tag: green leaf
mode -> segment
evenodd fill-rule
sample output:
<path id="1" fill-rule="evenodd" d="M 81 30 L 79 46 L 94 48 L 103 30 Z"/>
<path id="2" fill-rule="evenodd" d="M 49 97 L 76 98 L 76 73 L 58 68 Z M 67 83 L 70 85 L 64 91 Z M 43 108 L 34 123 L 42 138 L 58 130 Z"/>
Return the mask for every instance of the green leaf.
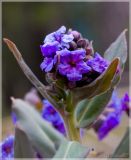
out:
<path id="1" fill-rule="evenodd" d="M 87 157 L 88 153 L 89 155 L 90 149 L 85 146 L 84 146 L 79 143 L 75 141 L 67 141 L 63 143 L 62 143 L 60 147 L 56 153 L 53 159 L 53 160 L 60 158 L 61 160 L 65 160 L 67 158 L 83 158 Z"/>
<path id="2" fill-rule="evenodd" d="M 130 142 L 129 137 L 129 128 L 128 128 L 122 140 L 117 148 L 114 153 L 113 152 L 112 158 L 129 158 L 129 140 Z"/>
<path id="3" fill-rule="evenodd" d="M 18 119 L 18 124 L 27 135 L 32 144 L 43 157 L 52 157 L 54 154 L 61 141 L 64 141 L 64 137 L 49 124 L 48 122 L 41 118 L 40 114 L 31 106 L 27 103 L 19 99 L 14 99 L 13 102 L 13 110 L 15 113 Z"/>
<path id="4" fill-rule="evenodd" d="M 108 103 L 112 95 L 113 90 L 111 87 L 111 89 L 104 93 L 97 96 L 93 98 L 88 100 L 89 99 L 84 100 L 83 103 L 78 104 L 78 107 L 77 107 L 75 112 L 76 126 L 80 128 L 86 128 L 90 127 L 90 126 L 97 118 L 102 112 Z"/>
<path id="5" fill-rule="evenodd" d="M 74 101 L 78 101 L 78 102 L 86 98 L 88 98 L 89 99 L 94 97 L 95 96 L 103 93 L 111 87 L 112 81 L 116 72 L 119 62 L 119 58 L 115 58 L 110 64 L 106 71 L 102 74 L 94 81 L 90 84 L 86 86 L 77 88 L 73 90 L 74 100 Z"/>
<path id="6" fill-rule="evenodd" d="M 120 59 L 120 65 L 123 69 L 123 65 L 125 64 L 127 57 L 127 47 L 126 34 L 125 36 L 127 29 L 125 29 L 119 36 L 109 47 L 105 52 L 104 57 L 106 59 L 110 61 L 111 62 L 115 57 L 119 57 Z"/>
<path id="7" fill-rule="evenodd" d="M 16 125 L 15 132 L 15 137 L 14 152 L 14 157 L 17 158 L 35 158 L 35 152 L 27 136 L 24 131 L 23 131 L 17 126 Z"/>

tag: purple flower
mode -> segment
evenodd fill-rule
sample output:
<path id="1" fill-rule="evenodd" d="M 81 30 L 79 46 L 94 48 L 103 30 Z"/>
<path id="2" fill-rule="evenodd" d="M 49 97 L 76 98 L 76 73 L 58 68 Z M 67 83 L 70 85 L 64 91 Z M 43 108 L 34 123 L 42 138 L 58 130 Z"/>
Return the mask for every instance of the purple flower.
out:
<path id="1" fill-rule="evenodd" d="M 123 108 L 121 103 L 121 99 L 117 97 L 116 93 L 114 92 L 112 96 L 112 98 L 111 103 L 108 104 L 105 110 L 100 116 L 96 122 L 93 126 L 93 127 L 97 134 L 99 139 L 101 140 L 109 134 L 112 129 L 119 125 L 121 120 Z"/>
<path id="2" fill-rule="evenodd" d="M 99 53 L 95 53 L 93 58 L 88 60 L 87 63 L 88 67 L 89 66 L 95 71 L 99 73 L 100 73 L 104 72 L 107 68 L 109 64 L 109 62 L 103 58 L 101 57 Z"/>
<path id="3" fill-rule="evenodd" d="M 42 70 L 45 70 L 43 71 L 47 72 L 51 71 L 55 63 L 56 63 L 55 58 L 51 58 L 45 57 L 43 61 L 40 66 Z"/>
<path id="4" fill-rule="evenodd" d="M 131 100 L 128 94 L 126 92 L 125 94 L 121 100 L 122 107 L 125 112 L 129 115 L 130 113 L 130 104 Z"/>
<path id="5" fill-rule="evenodd" d="M 3 142 L 0 143 L 0 150 L 1 150 L 0 154 L 0 158 L 2 158 L 4 160 L 10 159 L 14 157 L 14 137 L 15 136 L 12 135 L 8 136 L 5 140 L 4 138 Z"/>
<path id="6" fill-rule="evenodd" d="M 59 44 L 59 46 L 58 44 L 59 48 L 69 48 L 69 42 L 71 42 L 74 38 L 72 34 L 65 34 L 66 30 L 66 28 L 67 27 L 63 26 L 61 27 L 56 31 L 50 34 L 45 37 L 44 43 L 49 43 L 56 42 L 56 40 Z"/>
<path id="7" fill-rule="evenodd" d="M 65 49 L 61 51 L 59 51 L 56 53 L 60 55 L 60 64 L 58 65 L 58 69 L 60 74 L 65 76 L 67 77 L 69 81 L 78 81 L 82 79 L 82 74 L 83 74 L 87 73 L 92 70 L 91 69 L 84 61 L 85 55 L 86 53 L 84 49 L 74 50 L 76 51 L 70 51 L 66 49 Z"/>
<path id="8" fill-rule="evenodd" d="M 114 128 L 119 125 L 121 116 L 120 115 L 116 115 L 115 112 L 114 113 L 110 113 L 107 117 L 104 123 L 102 124 L 97 132 L 99 140 L 100 139 L 101 140 L 110 133 L 110 131 Z"/>
<path id="9" fill-rule="evenodd" d="M 41 50 L 42 53 L 44 57 L 49 57 L 53 58 L 56 53 L 56 50 L 57 52 L 59 48 L 58 47 L 59 43 L 56 41 L 52 42 L 48 42 L 43 45 L 40 46 Z"/>
<path id="10" fill-rule="evenodd" d="M 43 118 L 51 123 L 53 126 L 55 128 L 60 132 L 63 134 L 65 134 L 64 122 L 57 111 L 55 109 L 49 102 L 48 100 L 44 100 L 43 103 L 44 104 L 43 109 L 41 113 Z"/>
<path id="11" fill-rule="evenodd" d="M 63 49 L 64 48 L 69 48 L 69 44 L 74 38 L 72 34 L 65 34 L 66 30 L 65 26 L 62 26 L 62 27 L 55 32 L 54 32 L 50 34 L 45 37 L 44 44 L 42 45 L 40 45 L 41 51 L 44 57 L 44 59 L 40 66 L 42 70 L 44 70 L 46 72 L 50 72 L 55 64 L 56 64 L 57 60 L 57 57 L 56 52 Z"/>

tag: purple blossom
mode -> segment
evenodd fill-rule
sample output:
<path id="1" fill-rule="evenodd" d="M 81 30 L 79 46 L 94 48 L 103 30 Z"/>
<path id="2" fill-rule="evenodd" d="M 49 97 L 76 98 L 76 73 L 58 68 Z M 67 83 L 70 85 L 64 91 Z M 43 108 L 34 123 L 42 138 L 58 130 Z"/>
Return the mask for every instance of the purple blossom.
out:
<path id="1" fill-rule="evenodd" d="M 86 53 L 84 49 L 74 50 L 76 51 L 70 51 L 66 49 L 65 49 L 61 51 L 59 51 L 56 53 L 60 55 L 60 64 L 58 65 L 58 69 L 60 74 L 65 76 L 67 77 L 69 81 L 78 81 L 82 79 L 82 74 L 83 74 L 87 73 L 92 70 L 91 69 L 84 61 L 85 55 Z"/>
<path id="2" fill-rule="evenodd" d="M 120 123 L 122 115 L 123 109 L 121 102 L 121 99 L 116 96 L 118 95 L 114 92 L 112 96 L 112 98 L 111 103 L 108 104 L 104 112 L 100 116 L 96 122 L 93 127 L 97 134 L 99 139 L 101 140 L 109 134 L 111 130 L 118 126 Z M 104 115 L 104 119 L 100 117 L 103 117 Z"/>
<path id="3" fill-rule="evenodd" d="M 129 115 L 130 113 L 130 104 L 131 100 L 128 94 L 126 92 L 125 94 L 121 100 L 122 107 L 125 112 Z"/>
<path id="4" fill-rule="evenodd" d="M 44 57 L 48 57 L 53 58 L 56 53 L 56 50 L 57 52 L 59 48 L 58 47 L 59 43 L 56 41 L 52 42 L 48 42 L 43 45 L 40 46 L 41 50 L 42 53 Z"/>
<path id="5" fill-rule="evenodd" d="M 50 34 L 45 37 L 44 43 L 49 43 L 56 42 L 56 40 L 59 44 L 59 46 L 58 44 L 59 48 L 69 48 L 69 42 L 71 42 L 74 38 L 72 34 L 65 34 L 66 30 L 66 28 L 67 27 L 63 26 L 61 27 L 56 31 Z"/>
<path id="6" fill-rule="evenodd" d="M 41 113 L 43 118 L 50 122 L 53 126 L 55 128 L 60 132 L 63 134 L 65 134 L 64 122 L 57 111 L 55 109 L 49 102 L 48 100 L 44 100 L 43 102 L 44 104 L 43 109 Z"/>
<path id="7" fill-rule="evenodd" d="M 42 70 L 44 70 L 46 72 L 50 72 L 55 64 L 56 64 L 57 60 L 57 57 L 56 52 L 63 49 L 64 48 L 69 48 L 69 44 L 73 39 L 74 38 L 72 34 L 65 34 L 66 30 L 65 26 L 62 26 L 62 27 L 55 32 L 54 32 L 50 34 L 45 37 L 44 44 L 42 45 L 40 45 L 41 51 L 44 57 L 44 59 L 40 66 Z"/>
<path id="8" fill-rule="evenodd" d="M 87 61 L 87 65 L 89 66 L 95 71 L 99 73 L 100 73 L 104 72 L 107 68 L 109 64 L 109 62 L 102 57 L 101 57 L 99 53 L 96 52 L 94 55 L 95 56 Z"/>
<path id="9" fill-rule="evenodd" d="M 2 158 L 4 160 L 8 160 L 14 157 L 14 137 L 15 136 L 12 135 L 8 136 L 5 140 L 4 138 L 3 142 L 0 143 L 0 150 L 1 150 L 0 154 L 0 158 Z"/>

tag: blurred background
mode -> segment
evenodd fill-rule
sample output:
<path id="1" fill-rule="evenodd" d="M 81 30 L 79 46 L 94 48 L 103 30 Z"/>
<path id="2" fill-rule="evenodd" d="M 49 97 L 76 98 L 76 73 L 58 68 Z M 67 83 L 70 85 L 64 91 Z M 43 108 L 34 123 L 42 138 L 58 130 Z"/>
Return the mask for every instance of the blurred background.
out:
<path id="1" fill-rule="evenodd" d="M 25 60 L 32 70 L 41 81 L 44 81 L 44 75 L 40 68 L 40 64 L 42 61 L 42 55 L 40 51 L 40 44 L 42 44 L 44 38 L 47 34 L 57 30 L 60 26 L 64 25 L 68 28 L 72 28 L 81 32 L 83 36 L 89 39 L 94 41 L 94 50 L 102 54 L 124 29 L 126 28 L 129 30 L 129 2 L 64 2 L 25 2 L 2 2 L 2 36 L 10 39 L 15 42 L 17 46 L 21 52 Z M 3 96 L 2 94 L 3 101 L 2 110 L 3 122 L 4 126 L 10 125 L 10 123 L 7 119 L 11 112 L 11 107 L 10 96 L 18 97 L 22 98 L 24 95 L 32 86 L 20 69 L 16 61 L 10 52 L 5 44 L 3 42 L 2 49 L 2 78 Z M 129 58 L 128 58 L 125 69 L 123 77 L 118 89 L 119 94 L 122 95 L 126 90 L 128 93 L 129 79 L 128 69 L 129 63 Z M 9 128 L 2 128 L 6 133 L 10 132 Z M 128 36 L 129 32 L 128 30 L 127 37 L 128 42 Z"/>

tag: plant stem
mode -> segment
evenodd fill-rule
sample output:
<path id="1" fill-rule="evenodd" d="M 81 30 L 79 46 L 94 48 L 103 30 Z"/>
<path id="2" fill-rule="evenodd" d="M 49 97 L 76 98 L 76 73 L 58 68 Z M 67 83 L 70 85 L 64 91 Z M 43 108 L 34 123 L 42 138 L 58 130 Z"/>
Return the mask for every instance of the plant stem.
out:
<path id="1" fill-rule="evenodd" d="M 69 116 L 68 114 L 66 123 L 68 131 L 66 132 L 68 132 L 68 136 L 69 140 L 73 140 L 72 141 L 74 140 L 79 142 L 80 140 L 80 136 L 79 129 L 75 127 L 74 119 L 73 114 L 70 115 Z"/>

